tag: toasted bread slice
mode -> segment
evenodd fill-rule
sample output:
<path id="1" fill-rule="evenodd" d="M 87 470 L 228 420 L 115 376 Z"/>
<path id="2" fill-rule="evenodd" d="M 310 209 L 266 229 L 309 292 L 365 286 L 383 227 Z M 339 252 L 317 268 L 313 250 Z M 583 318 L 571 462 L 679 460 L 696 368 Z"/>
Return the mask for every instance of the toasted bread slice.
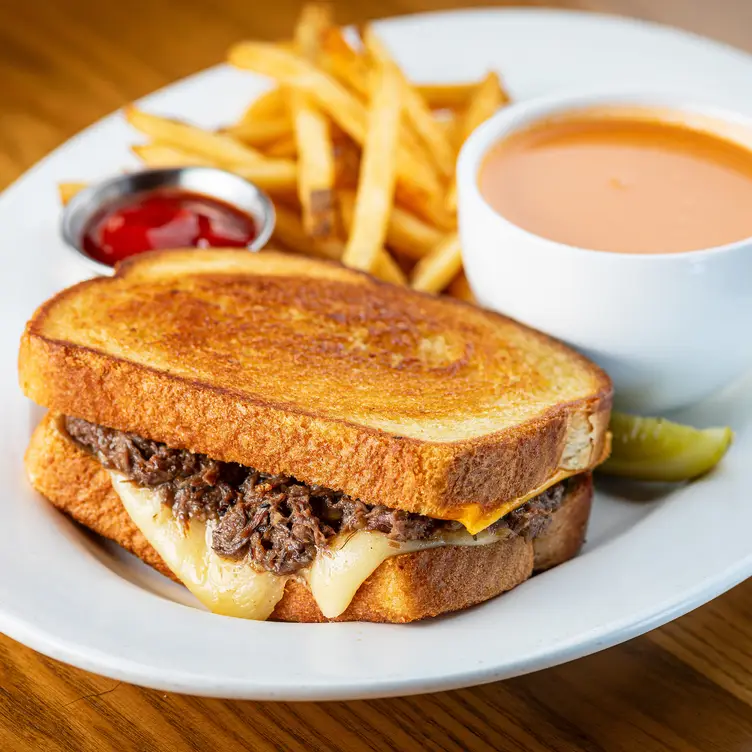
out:
<path id="1" fill-rule="evenodd" d="M 465 547 L 449 546 L 396 556 L 385 561 L 360 587 L 347 610 L 334 621 L 355 621 L 406 622 L 461 609 L 489 599 L 516 586 L 538 571 L 560 564 L 576 554 L 584 539 L 592 498 L 592 483 L 590 474 L 584 474 L 570 481 L 566 497 L 544 534 L 529 543 L 520 536 L 483 546 Z M 26 469 L 33 486 L 56 506 L 78 522 L 119 544 L 165 575 L 177 579 L 131 520 L 112 486 L 109 474 L 95 459 L 77 446 L 59 429 L 55 419 L 49 414 L 37 428 L 26 453 Z M 306 585 L 291 579 L 271 618 L 280 620 L 309 622 L 326 621 Z"/>
<path id="2" fill-rule="evenodd" d="M 559 342 L 504 317 L 455 300 L 418 293 L 382 282 L 334 263 L 271 252 L 189 250 L 150 253 L 123 263 L 114 277 L 83 282 L 55 296 L 36 312 L 23 335 L 19 360 L 20 382 L 27 396 L 50 409 L 189 450 L 339 490 L 366 501 L 444 519 L 459 519 L 474 533 L 560 479 L 593 468 L 608 452 L 607 427 L 611 403 L 611 383 L 603 371 Z"/>

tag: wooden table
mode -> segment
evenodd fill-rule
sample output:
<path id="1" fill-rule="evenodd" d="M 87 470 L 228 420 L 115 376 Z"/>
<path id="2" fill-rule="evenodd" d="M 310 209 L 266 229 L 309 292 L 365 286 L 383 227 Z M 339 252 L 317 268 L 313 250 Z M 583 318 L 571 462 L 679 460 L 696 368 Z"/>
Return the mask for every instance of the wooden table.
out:
<path id="1" fill-rule="evenodd" d="M 401 699 L 343 703 L 261 703 L 208 700 L 141 689 L 72 669 L 0 636 L 0 750 L 136 750 L 165 749 L 509 750 L 706 751 L 752 750 L 752 581 L 691 614 L 647 635 L 588 658 L 522 678 L 466 690 Z M 221 60 L 225 48 L 242 37 L 278 39 L 290 33 L 299 3 L 283 0 L 269 3 L 251 0 L 132 0 L 128 2 L 96 2 L 92 0 L 0 0 L 0 186 L 6 185 L 44 155 L 86 125 L 135 98 Z M 573 0 L 560 5 L 638 16 L 682 26 L 752 50 L 752 3 L 747 0 L 662 0 L 654 3 L 637 0 Z M 377 16 L 453 7 L 453 0 L 340 0 L 337 17 L 346 24 Z"/>

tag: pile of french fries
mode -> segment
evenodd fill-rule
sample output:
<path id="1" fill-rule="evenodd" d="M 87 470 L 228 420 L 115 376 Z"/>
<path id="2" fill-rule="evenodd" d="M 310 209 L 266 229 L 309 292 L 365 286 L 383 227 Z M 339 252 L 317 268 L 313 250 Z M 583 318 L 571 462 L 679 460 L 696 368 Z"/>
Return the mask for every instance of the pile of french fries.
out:
<path id="1" fill-rule="evenodd" d="M 457 233 L 455 167 L 457 154 L 468 134 L 510 100 L 495 72 L 480 81 L 464 84 L 415 85 L 409 81 L 371 25 L 362 28 L 354 45 L 334 22 L 328 5 L 312 4 L 303 8 L 291 43 L 242 42 L 228 51 L 230 65 L 272 78 L 276 85 L 249 105 L 239 121 L 217 133 L 147 113 L 132 106 L 125 109 L 127 121 L 151 140 L 132 149 L 148 167 L 210 165 L 230 170 L 256 183 L 272 197 L 278 213 L 273 245 L 295 252 L 337 260 L 390 282 L 436 293 L 444 291 L 467 300 L 472 298 L 462 271 L 461 252 Z M 61 194 L 76 190 L 62 185 Z"/>

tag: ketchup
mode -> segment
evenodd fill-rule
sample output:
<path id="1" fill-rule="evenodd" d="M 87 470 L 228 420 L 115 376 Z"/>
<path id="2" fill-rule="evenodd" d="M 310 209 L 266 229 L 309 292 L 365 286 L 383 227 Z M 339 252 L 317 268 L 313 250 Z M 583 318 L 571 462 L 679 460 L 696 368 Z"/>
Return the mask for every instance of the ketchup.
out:
<path id="1" fill-rule="evenodd" d="M 126 258 L 150 250 L 170 248 L 243 247 L 251 243 L 257 235 L 255 223 L 251 217 L 239 210 L 217 199 L 200 194 L 174 190 L 163 190 L 152 193 L 137 195 L 123 199 L 107 207 L 89 222 L 82 239 L 84 252 L 94 259 L 111 266 Z"/>

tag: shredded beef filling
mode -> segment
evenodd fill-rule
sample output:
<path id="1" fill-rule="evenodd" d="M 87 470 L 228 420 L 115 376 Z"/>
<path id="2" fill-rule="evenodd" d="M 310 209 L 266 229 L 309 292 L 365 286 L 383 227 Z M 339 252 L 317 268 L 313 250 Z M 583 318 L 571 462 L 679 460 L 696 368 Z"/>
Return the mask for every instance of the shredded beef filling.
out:
<path id="1" fill-rule="evenodd" d="M 361 502 L 341 492 L 315 485 L 308 485 L 289 476 L 266 474 L 245 466 L 210 459 L 205 455 L 168 447 L 164 444 L 67 416 L 65 422 L 67 433 L 82 447 L 94 455 L 102 465 L 123 474 L 140 485 L 155 489 L 177 518 L 186 524 L 192 519 L 216 521 L 211 546 L 220 556 L 237 559 L 247 557 L 259 568 L 279 574 L 291 574 L 309 565 L 319 550 L 336 534 L 362 530 L 382 532 L 397 541 L 423 540 L 440 531 L 462 530 L 461 524 Z M 554 486 L 495 523 L 488 529 L 495 532 L 505 528 L 530 540 L 541 534 L 549 523 L 551 513 L 562 503 L 566 481 Z"/>

